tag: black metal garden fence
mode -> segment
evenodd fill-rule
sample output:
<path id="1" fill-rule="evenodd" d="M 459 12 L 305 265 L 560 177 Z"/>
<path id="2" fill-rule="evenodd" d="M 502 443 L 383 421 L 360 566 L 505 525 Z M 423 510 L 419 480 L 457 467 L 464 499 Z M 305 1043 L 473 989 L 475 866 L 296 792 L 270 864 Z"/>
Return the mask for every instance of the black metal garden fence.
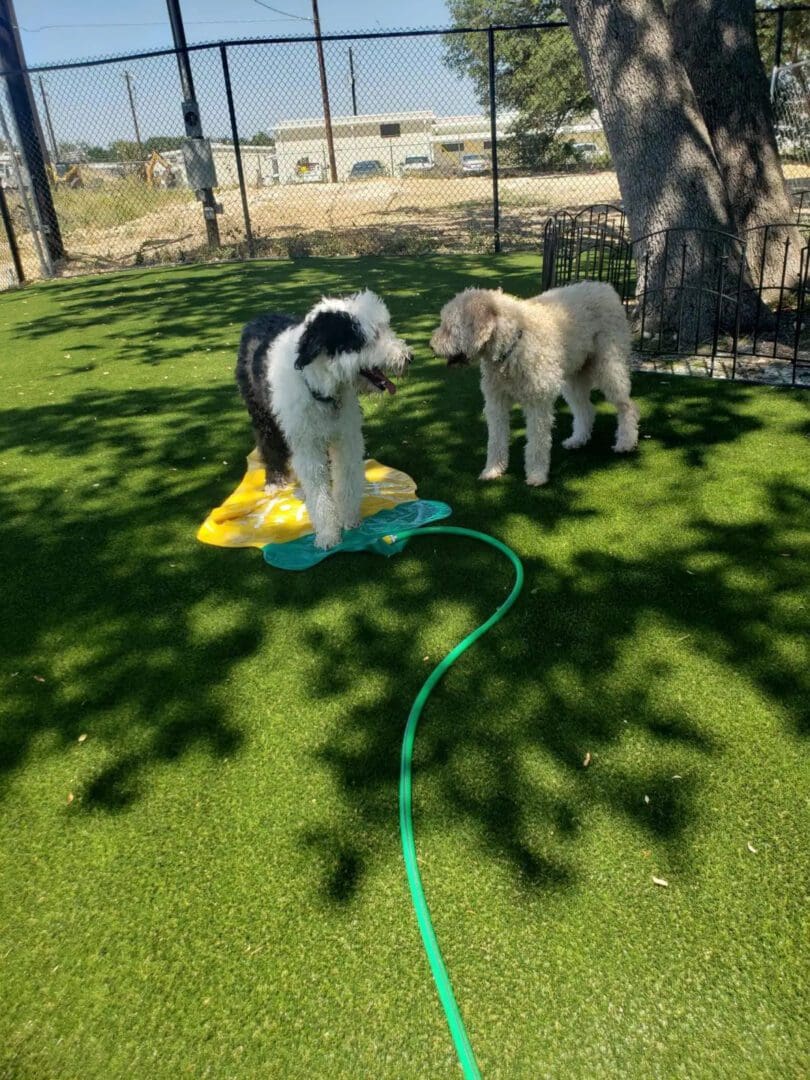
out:
<path id="1" fill-rule="evenodd" d="M 627 306 L 634 325 L 636 353 L 642 362 L 653 357 L 657 364 L 679 365 L 735 380 L 778 382 L 793 385 L 810 385 L 810 333 L 807 298 L 810 281 L 810 219 L 806 213 L 810 190 L 794 192 L 795 220 L 751 229 L 741 236 L 710 230 L 667 229 L 633 240 L 621 204 L 595 205 L 578 212 L 558 211 L 544 223 L 541 292 L 591 278 L 611 282 Z"/>

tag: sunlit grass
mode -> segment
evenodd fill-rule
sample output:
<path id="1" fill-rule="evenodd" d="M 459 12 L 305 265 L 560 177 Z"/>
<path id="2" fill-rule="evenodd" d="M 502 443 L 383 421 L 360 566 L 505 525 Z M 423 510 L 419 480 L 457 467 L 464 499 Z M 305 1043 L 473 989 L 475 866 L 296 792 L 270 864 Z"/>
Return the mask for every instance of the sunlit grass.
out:
<path id="1" fill-rule="evenodd" d="M 88 186 L 72 189 L 64 185 L 58 185 L 53 193 L 55 207 L 61 227 L 67 237 L 77 230 L 105 229 L 125 224 L 155 211 L 173 207 L 185 207 L 194 202 L 194 194 L 187 188 L 151 188 L 139 177 L 132 176 L 114 180 L 100 181 L 97 186 Z"/>

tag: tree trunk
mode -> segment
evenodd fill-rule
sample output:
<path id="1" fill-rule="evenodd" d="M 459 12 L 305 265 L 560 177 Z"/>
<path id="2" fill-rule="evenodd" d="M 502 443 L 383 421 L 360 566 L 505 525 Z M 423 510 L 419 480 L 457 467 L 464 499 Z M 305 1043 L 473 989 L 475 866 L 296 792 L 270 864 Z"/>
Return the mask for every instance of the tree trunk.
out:
<path id="1" fill-rule="evenodd" d="M 794 285 L 798 278 L 802 243 L 786 188 L 776 144 L 768 85 L 757 42 L 755 20 L 755 0 L 670 0 L 670 17 L 675 51 L 684 63 L 702 115 L 710 135 L 738 235 L 746 239 L 748 264 L 754 283 L 766 289 L 779 288 L 784 274 L 786 286 Z"/>
<path id="2" fill-rule="evenodd" d="M 733 239 L 734 221 L 726 189 L 700 108 L 684 65 L 675 53 L 670 25 L 661 0 L 561 0 L 583 61 L 589 86 L 596 102 L 615 166 L 630 226 L 638 274 L 637 294 L 645 297 L 649 325 L 676 331 L 678 342 L 705 339 L 718 326 L 729 329 L 735 320 L 737 285 L 745 270 L 740 245 Z M 748 289 L 743 289 L 742 322 L 751 320 L 754 305 Z"/>

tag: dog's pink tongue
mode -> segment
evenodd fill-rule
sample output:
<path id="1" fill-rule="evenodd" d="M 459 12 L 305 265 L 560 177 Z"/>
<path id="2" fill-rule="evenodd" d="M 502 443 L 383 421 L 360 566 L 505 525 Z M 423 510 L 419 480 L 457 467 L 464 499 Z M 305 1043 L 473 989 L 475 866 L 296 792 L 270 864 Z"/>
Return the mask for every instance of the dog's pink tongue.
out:
<path id="1" fill-rule="evenodd" d="M 384 390 L 392 394 L 396 394 L 396 387 L 384 374 L 380 369 L 376 368 L 370 369 L 361 369 L 361 373 L 365 378 L 379 389 Z"/>

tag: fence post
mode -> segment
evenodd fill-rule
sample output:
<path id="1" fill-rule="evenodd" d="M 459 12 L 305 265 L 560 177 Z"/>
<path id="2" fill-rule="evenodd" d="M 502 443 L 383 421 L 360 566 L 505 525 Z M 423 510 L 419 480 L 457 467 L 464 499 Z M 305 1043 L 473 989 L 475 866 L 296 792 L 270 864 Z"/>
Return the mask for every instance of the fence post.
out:
<path id="1" fill-rule="evenodd" d="M 13 224 L 7 202 L 3 185 L 0 183 L 0 215 L 2 219 L 17 279 L 19 284 L 25 283 L 25 277 Z"/>
<path id="2" fill-rule="evenodd" d="M 785 7 L 780 5 L 776 11 L 777 21 L 775 41 L 774 67 L 777 68 L 781 67 L 783 42 Z"/>
<path id="3" fill-rule="evenodd" d="M 489 91 L 489 101 L 491 141 L 492 185 L 493 211 L 493 236 L 495 253 L 499 253 L 501 249 L 499 192 L 497 127 L 496 118 L 495 67 L 495 41 L 493 28 L 490 24 L 487 31 L 488 47 Z"/>
<path id="4" fill-rule="evenodd" d="M 784 21 L 785 9 L 781 4 L 776 11 L 776 18 L 777 20 L 775 38 L 774 59 L 771 77 L 770 90 L 771 103 L 774 104 L 774 96 L 778 71 L 781 65 L 783 42 Z"/>
<path id="5" fill-rule="evenodd" d="M 46 158 L 40 138 L 33 97 L 29 96 L 30 84 L 26 81 L 25 60 L 18 49 L 13 27 L 16 23 L 10 0 L 0 0 L 0 71 L 5 77 L 6 90 L 14 126 L 17 132 L 19 148 L 29 179 L 32 193 L 42 227 L 42 238 L 50 259 L 61 259 L 65 257 L 65 250 L 54 205 L 46 167 Z"/>
<path id="6" fill-rule="evenodd" d="M 243 213 L 245 231 L 248 248 L 248 252 L 251 257 L 255 254 L 254 243 L 250 218 L 238 130 L 233 97 L 227 52 L 227 48 L 223 43 L 220 47 L 220 51 L 230 122 Z"/>
<path id="7" fill-rule="evenodd" d="M 182 92 L 184 99 L 182 107 L 186 137 L 202 141 L 203 136 L 198 105 L 195 96 L 195 89 L 182 16 L 178 0 L 167 0 L 168 10 L 172 32 Z M 199 189 L 209 248 L 216 248 L 220 246 L 220 239 L 218 223 L 216 217 L 217 209 L 212 187 Z"/>
<path id="8" fill-rule="evenodd" d="M 541 278 L 540 293 L 547 291 L 554 287 L 557 256 L 559 244 L 559 232 L 556 218 L 551 217 L 546 220 L 543 232 L 543 253 L 541 269 Z"/>

